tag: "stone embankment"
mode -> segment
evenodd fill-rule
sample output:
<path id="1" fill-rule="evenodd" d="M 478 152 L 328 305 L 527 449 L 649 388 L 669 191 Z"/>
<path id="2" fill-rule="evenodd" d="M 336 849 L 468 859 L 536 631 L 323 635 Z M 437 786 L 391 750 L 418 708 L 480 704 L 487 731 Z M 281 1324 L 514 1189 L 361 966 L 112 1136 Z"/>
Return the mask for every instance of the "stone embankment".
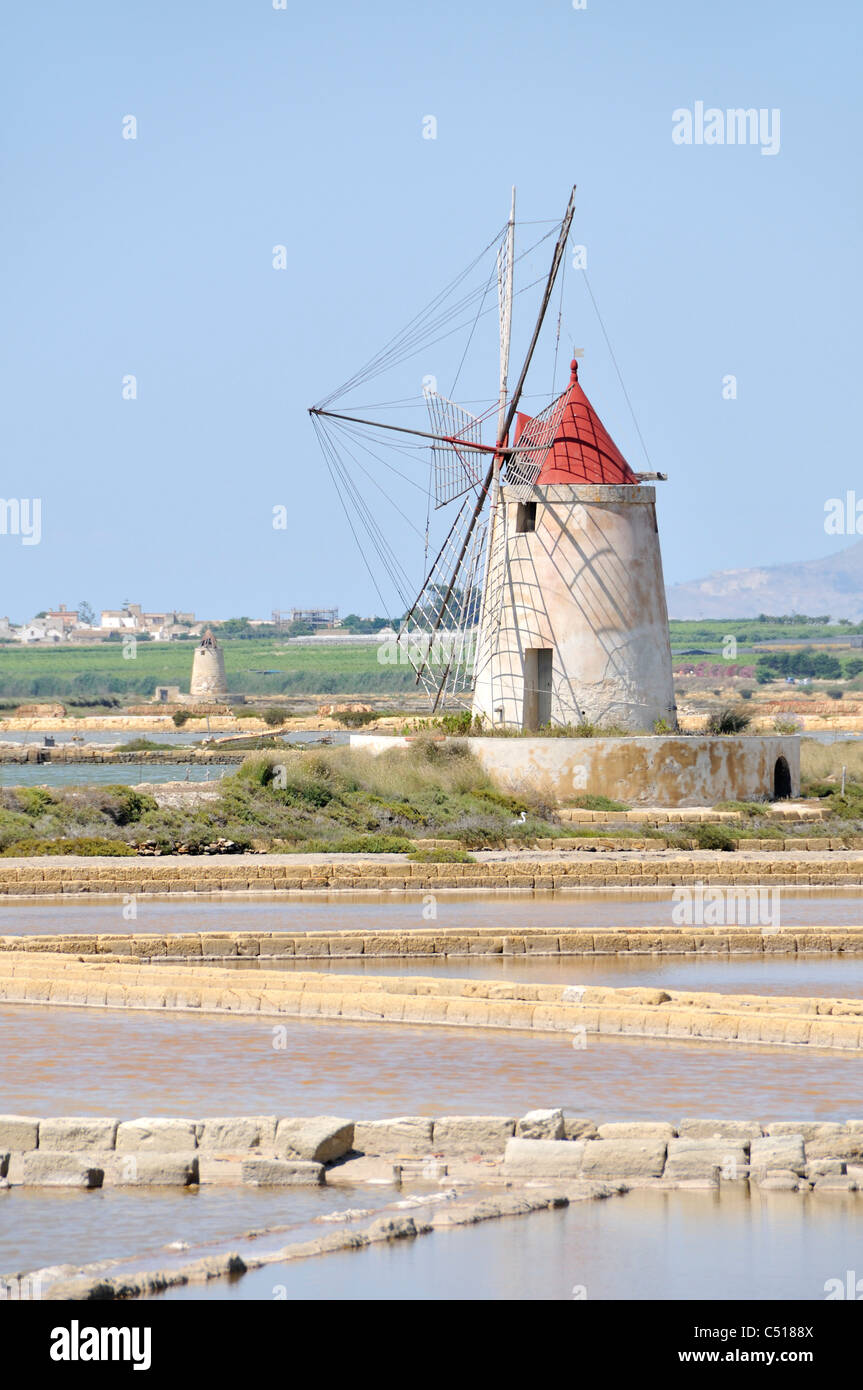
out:
<path id="1" fill-rule="evenodd" d="M 269 1018 L 310 1018 L 568 1033 L 573 1047 L 587 1047 L 589 1035 L 616 1036 L 826 1048 L 850 1052 L 863 1050 L 863 1000 L 791 996 L 736 995 L 651 988 L 614 988 L 474 979 L 341 975 L 330 972 L 270 971 L 177 963 L 150 964 L 118 957 L 85 959 L 36 951 L 0 953 L 0 999 L 8 1003 L 243 1014 Z"/>
<path id="2" fill-rule="evenodd" d="M 115 765 L 232 764 L 241 764 L 248 752 L 212 748 L 185 747 L 121 751 L 90 746 L 61 745 L 51 748 L 18 745 L 0 748 L 0 764 L 94 764 Z"/>
<path id="3" fill-rule="evenodd" d="M 248 1116 L 199 1119 L 148 1117 L 127 1121 L 102 1117 L 41 1118 L 0 1114 L 0 1168 L 5 1186 L 94 1188 L 104 1185 L 188 1186 L 203 1183 L 242 1183 L 258 1186 L 319 1185 L 331 1180 L 347 1183 L 369 1181 L 391 1164 L 390 1179 L 396 1182 L 451 1180 L 477 1159 L 486 1164 L 482 1180 L 587 1179 L 631 1186 L 656 1185 L 674 1187 L 748 1181 L 767 1189 L 863 1191 L 863 1119 L 843 1122 L 697 1119 L 603 1123 L 546 1108 L 522 1116 L 408 1116 L 364 1121 L 328 1116 L 306 1117 Z"/>
<path id="4" fill-rule="evenodd" d="M 477 955 L 509 957 L 541 956 L 696 955 L 769 955 L 814 956 L 828 954 L 854 955 L 863 953 L 863 926 L 809 925 L 775 929 L 732 923 L 726 926 L 593 928 L 574 926 L 569 929 L 534 927 L 517 930 L 490 927 L 418 928 L 411 930 L 284 932 L 245 931 L 150 934 L 78 933 L 0 936 L 0 952 L 128 958 L 141 961 L 268 961 L 372 958 L 377 959 L 443 959 Z M 741 901 L 739 916 L 748 915 L 748 900 Z"/>
<path id="5" fill-rule="evenodd" d="M 720 823 L 729 825 L 744 822 L 748 819 L 747 813 L 736 810 L 720 810 L 709 806 L 672 808 L 646 807 L 637 810 L 609 811 L 588 810 L 578 807 L 561 806 L 556 812 L 561 822 L 583 825 L 588 824 L 618 824 L 633 823 L 655 826 L 688 823 Z M 760 815 L 779 824 L 811 822 L 818 822 L 829 819 L 829 813 L 821 806 L 805 803 L 776 802 L 764 804 L 759 811 Z"/>
<path id="6" fill-rule="evenodd" d="M 414 863 L 399 855 L 310 857 L 301 855 L 239 854 L 230 857 L 148 856 L 75 858 L 60 856 L 0 860 L 0 895 L 137 895 L 199 893 L 277 893 L 359 891 L 394 892 L 429 892 L 482 889 L 549 891 L 576 888 L 674 888 L 687 885 L 759 887 L 863 886 L 863 853 L 840 848 L 826 851 L 809 841 L 809 853 L 732 855 L 720 852 L 641 851 L 624 857 L 613 853 L 585 851 L 566 855 L 534 856 L 484 851 L 474 863 Z"/>
<path id="7" fill-rule="evenodd" d="M 413 1208 L 412 1216 L 388 1209 L 363 1226 L 358 1220 L 374 1213 L 361 1209 L 334 1212 L 318 1219 L 339 1221 L 341 1229 L 273 1249 L 249 1248 L 249 1238 L 267 1233 L 258 1229 L 239 1238 L 243 1251 L 227 1249 L 192 1260 L 171 1259 L 111 1260 L 79 1268 L 68 1265 L 4 1276 L 1 1287 L 38 1290 L 37 1297 L 54 1300 L 113 1300 L 151 1295 L 162 1290 L 339 1251 L 356 1250 L 505 1217 L 521 1216 L 640 1189 L 721 1191 L 731 1185 L 769 1202 L 772 1192 L 810 1194 L 809 1200 L 842 1198 L 863 1192 L 863 1120 L 762 1122 L 708 1118 L 602 1123 L 547 1108 L 521 1116 L 404 1116 L 366 1121 L 327 1116 L 307 1117 L 247 1116 L 198 1119 L 0 1116 L 0 1187 L 12 1201 L 15 1188 L 89 1188 L 132 1185 L 164 1190 L 219 1183 L 280 1189 L 301 1184 L 409 1188 L 410 1196 L 394 1205 Z"/>

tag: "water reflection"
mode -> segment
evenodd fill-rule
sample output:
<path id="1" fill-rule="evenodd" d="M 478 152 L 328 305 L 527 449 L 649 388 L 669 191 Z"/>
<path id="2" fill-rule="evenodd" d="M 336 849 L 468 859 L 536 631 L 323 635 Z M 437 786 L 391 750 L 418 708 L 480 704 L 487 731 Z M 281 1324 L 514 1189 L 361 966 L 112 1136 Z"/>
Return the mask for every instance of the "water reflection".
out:
<path id="1" fill-rule="evenodd" d="M 673 927 L 671 888 L 628 894 L 615 890 L 570 890 L 555 894 L 525 892 L 484 895 L 454 892 L 438 894 L 434 918 L 428 918 L 428 895 L 418 893 L 382 898 L 374 894 L 340 893 L 302 898 L 274 894 L 254 901 L 217 895 L 184 901 L 174 898 L 146 898 L 139 901 L 136 920 L 124 921 L 116 902 L 73 903 L 57 901 L 22 904 L 0 901 L 0 934 L 77 933 L 243 931 L 361 931 L 489 928 L 506 934 L 534 926 L 564 931 L 579 928 Z M 851 887 L 845 892 L 782 890 L 781 923 L 783 927 L 817 925 L 840 926 L 859 924 L 863 918 L 863 890 Z"/>
<path id="2" fill-rule="evenodd" d="M 254 1271 L 235 1282 L 216 1281 L 206 1289 L 206 1297 L 223 1300 L 272 1298 L 274 1285 L 282 1286 L 288 1300 L 572 1300 L 575 1292 L 589 1303 L 598 1300 L 824 1300 L 826 1282 L 859 1267 L 863 1220 L 863 1198 L 856 1196 L 778 1193 L 749 1197 L 744 1189 L 727 1189 L 719 1196 L 704 1192 L 633 1192 L 612 1200 L 576 1204 L 567 1209 L 430 1234 L 417 1239 Z M 176 1299 L 202 1297 L 201 1291 L 187 1287 L 168 1291 L 162 1297 Z"/>
<path id="3" fill-rule="evenodd" d="M 629 1038 L 588 1038 L 586 1049 L 574 1049 L 568 1034 L 530 1034 L 407 1025 L 287 1019 L 284 1050 L 272 1019 L 4 1005 L 0 1006 L 1 1112 L 42 1115 L 191 1116 L 230 1114 L 343 1114 L 356 1119 L 409 1114 L 493 1114 L 517 1116 L 535 1107 L 556 1106 L 600 1120 L 708 1115 L 765 1120 L 802 1117 L 839 1120 L 862 1115 L 859 1057 L 849 1053 Z"/>

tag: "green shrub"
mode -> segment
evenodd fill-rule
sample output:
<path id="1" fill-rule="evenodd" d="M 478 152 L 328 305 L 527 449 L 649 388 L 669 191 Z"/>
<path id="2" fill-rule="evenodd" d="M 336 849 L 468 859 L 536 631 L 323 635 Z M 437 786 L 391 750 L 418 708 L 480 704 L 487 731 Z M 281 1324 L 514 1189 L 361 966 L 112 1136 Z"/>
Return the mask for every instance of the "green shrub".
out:
<path id="1" fill-rule="evenodd" d="M 134 856 L 136 852 L 134 848 L 122 841 L 106 839 L 93 836 L 51 840 L 35 838 L 22 839 L 5 846 L 0 853 L 5 857 L 32 857 L 49 855 L 98 856 Z"/>
<path id="2" fill-rule="evenodd" d="M 570 807 L 594 811 L 625 811 L 629 809 L 627 804 L 598 794 L 584 794 L 568 799 L 566 804 Z"/>
<path id="3" fill-rule="evenodd" d="M 401 837 L 382 835 L 347 835 L 331 840 L 315 839 L 289 844 L 286 852 L 367 854 L 404 853 L 411 849 L 412 841 Z"/>
<path id="4" fill-rule="evenodd" d="M 158 804 L 153 796 L 135 789 L 130 786 L 120 784 L 105 787 L 100 790 L 111 799 L 110 804 L 106 804 L 103 809 L 118 826 L 136 823 L 147 813 L 158 810 Z"/>
<path id="5" fill-rule="evenodd" d="M 5 808 L 0 810 L 0 848 L 4 848 L 10 844 L 20 840 L 32 833 L 32 825 L 29 816 Z"/>
<path id="6" fill-rule="evenodd" d="M 256 786 L 263 787 L 269 786 L 276 775 L 276 770 L 280 765 L 277 759 L 270 757 L 246 757 L 234 776 L 244 782 L 248 782 Z M 228 789 L 223 783 L 223 790 Z"/>
<path id="7" fill-rule="evenodd" d="M 154 741 L 145 736 L 141 736 L 116 747 L 114 751 L 119 752 L 142 752 L 167 750 L 172 749 L 173 744 Z"/>
<path id="8" fill-rule="evenodd" d="M 15 797 L 22 812 L 30 817 L 37 818 L 54 809 L 58 803 L 57 797 L 46 787 L 15 787 Z"/>
<path id="9" fill-rule="evenodd" d="M 175 710 L 172 716 L 173 723 L 178 729 L 183 727 L 186 724 L 190 717 L 190 712 L 185 709 Z"/>
<path id="10" fill-rule="evenodd" d="M 742 711 L 726 708 L 710 716 L 706 723 L 706 733 L 713 735 L 732 735 L 741 733 L 749 726 L 752 716 Z"/>
<path id="11" fill-rule="evenodd" d="M 273 728 L 284 724 L 288 717 L 288 710 L 282 707 L 272 706 L 262 711 L 261 717 L 268 727 Z"/>
<path id="12" fill-rule="evenodd" d="M 342 711 L 331 716 L 344 725 L 351 728 L 357 728 L 362 727 L 371 723 L 378 719 L 380 715 L 374 711 Z"/>
<path id="13" fill-rule="evenodd" d="M 720 824 L 700 823 L 693 829 L 693 835 L 697 848 L 708 850 L 733 851 L 736 847 L 736 836 L 725 826 Z"/>
<path id="14" fill-rule="evenodd" d="M 427 849 L 411 850 L 408 854 L 409 861 L 419 863 L 476 863 L 474 856 L 460 849 L 454 848 L 435 848 Z"/>

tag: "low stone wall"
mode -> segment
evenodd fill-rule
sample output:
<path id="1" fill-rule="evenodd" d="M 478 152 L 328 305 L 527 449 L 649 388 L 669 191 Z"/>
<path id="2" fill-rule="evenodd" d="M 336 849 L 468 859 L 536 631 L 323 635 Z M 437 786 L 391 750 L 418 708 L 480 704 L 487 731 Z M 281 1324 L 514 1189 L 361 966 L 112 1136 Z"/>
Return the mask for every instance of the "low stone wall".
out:
<path id="1" fill-rule="evenodd" d="M 729 825 L 745 823 L 749 818 L 747 812 L 731 810 L 717 810 L 710 806 L 669 809 L 656 807 L 646 807 L 637 810 L 601 811 L 563 806 L 556 813 L 561 822 L 583 825 L 588 824 L 619 825 L 625 823 L 656 826 L 672 826 L 695 823 L 723 823 Z M 778 824 L 822 822 L 831 815 L 822 805 L 775 802 L 762 804 L 759 814 Z"/>
<path id="2" fill-rule="evenodd" d="M 409 1116 L 367 1121 L 328 1116 L 308 1117 L 244 1116 L 197 1120 L 151 1117 L 127 1121 L 101 1117 L 38 1118 L 0 1114 L 0 1176 L 6 1185 L 92 1188 L 104 1185 L 182 1186 L 220 1181 L 272 1186 L 324 1183 L 327 1168 L 369 1158 L 392 1160 L 396 1182 L 405 1175 L 427 1180 L 449 1177 L 446 1164 L 484 1159 L 505 1179 L 590 1179 L 635 1185 L 661 1183 L 666 1186 L 751 1181 L 766 1189 L 853 1191 L 863 1189 L 863 1119 L 842 1122 L 685 1119 L 674 1124 L 664 1121 L 627 1121 L 601 1124 L 554 1109 L 529 1111 L 525 1116 Z M 368 1169 L 357 1163 L 357 1181 Z"/>
<path id="3" fill-rule="evenodd" d="M 863 925 L 836 926 L 816 924 L 772 930 L 732 923 L 726 926 L 596 928 L 575 926 L 563 932 L 556 928 L 531 927 L 516 931 L 488 927 L 366 931 L 292 932 L 82 933 L 0 936 L 0 952 L 127 958 L 148 961 L 286 960 L 428 958 L 432 960 L 478 955 L 523 956 L 730 955 L 737 954 L 809 956 L 827 954 L 855 955 L 863 952 Z M 746 901 L 736 915 L 746 915 Z"/>
<path id="4" fill-rule="evenodd" d="M 515 791 L 528 785 L 559 801 L 585 794 L 612 796 L 633 805 L 675 807 L 712 805 L 725 800 L 754 800 L 775 795 L 774 775 L 778 759 L 785 759 L 791 786 L 781 795 L 800 795 L 800 741 L 797 735 L 749 735 L 713 736 L 693 734 L 688 736 L 670 735 L 577 738 L 521 737 L 466 738 L 465 742 L 492 778 Z M 350 746 L 375 753 L 407 744 L 409 739 L 370 734 L 351 734 Z"/>
<path id="5" fill-rule="evenodd" d="M 340 975 L 334 973 L 227 969 L 209 965 L 151 964 L 115 959 L 81 959 L 43 953 L 6 951 L 0 955 L 0 999 L 6 1003 L 239 1013 L 271 1018 L 292 1017 L 569 1033 L 573 1047 L 585 1047 L 591 1034 L 752 1044 L 764 1043 L 855 1051 L 863 1050 L 863 1000 L 726 994 L 646 988 L 612 988 L 475 979 Z"/>
<path id="6" fill-rule="evenodd" d="M 0 895 L 90 894 L 133 895 L 188 893 L 306 892 L 341 891 L 434 892 L 451 889 L 551 890 L 606 887 L 618 888 L 693 885 L 795 887 L 813 885 L 863 886 L 863 857 L 855 850 L 823 850 L 819 848 L 788 855 L 758 853 L 746 858 L 719 852 L 659 852 L 622 856 L 589 851 L 564 859 L 501 858 L 490 855 L 473 863 L 413 863 L 396 856 L 357 857 L 335 856 L 314 863 L 297 856 L 253 855 L 207 856 L 136 856 L 124 857 L 0 859 Z"/>

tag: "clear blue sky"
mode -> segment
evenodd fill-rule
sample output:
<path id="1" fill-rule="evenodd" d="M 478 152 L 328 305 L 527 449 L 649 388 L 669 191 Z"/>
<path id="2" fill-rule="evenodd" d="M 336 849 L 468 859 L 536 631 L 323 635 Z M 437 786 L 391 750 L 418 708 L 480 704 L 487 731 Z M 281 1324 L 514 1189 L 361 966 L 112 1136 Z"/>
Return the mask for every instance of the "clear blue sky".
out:
<path id="1" fill-rule="evenodd" d="M 274 11 L 271 0 L 150 0 L 145 4 L 46 2 L 7 10 L 2 65 L 3 497 L 42 497 L 43 539 L 36 547 L 0 535 L 1 611 L 19 621 L 60 601 L 115 607 L 125 598 L 222 617 L 314 602 L 367 613 L 379 607 L 325 473 L 305 409 L 354 370 L 504 223 L 514 182 L 523 219 L 559 217 L 573 181 L 579 189 L 573 240 L 588 247 L 590 278 L 654 466 L 671 475 L 661 489 L 660 524 L 667 582 L 693 578 L 712 569 L 817 557 L 848 543 L 823 534 L 824 500 L 856 487 L 863 496 L 856 396 L 860 374 L 860 7 L 856 0 L 653 0 L 591 0 L 578 12 L 569 0 L 301 5 Z M 627 458 L 645 468 L 636 433 L 587 298 L 569 294 L 563 335 L 585 349 L 582 382 Z M 752 147 L 674 145 L 671 112 L 695 105 L 781 109 L 781 150 L 773 158 Z M 272 530 L 272 507 L 283 502 L 292 510 L 288 531 Z M 272 246 L 288 247 L 288 271 L 272 269 Z M 738 376 L 738 400 L 722 400 L 722 377 Z M 138 400 L 121 399 L 123 375 L 137 376 Z M 437 117 L 438 139 L 422 139 L 422 117 Z M 137 118 L 138 139 L 122 139 L 122 118 Z"/>

